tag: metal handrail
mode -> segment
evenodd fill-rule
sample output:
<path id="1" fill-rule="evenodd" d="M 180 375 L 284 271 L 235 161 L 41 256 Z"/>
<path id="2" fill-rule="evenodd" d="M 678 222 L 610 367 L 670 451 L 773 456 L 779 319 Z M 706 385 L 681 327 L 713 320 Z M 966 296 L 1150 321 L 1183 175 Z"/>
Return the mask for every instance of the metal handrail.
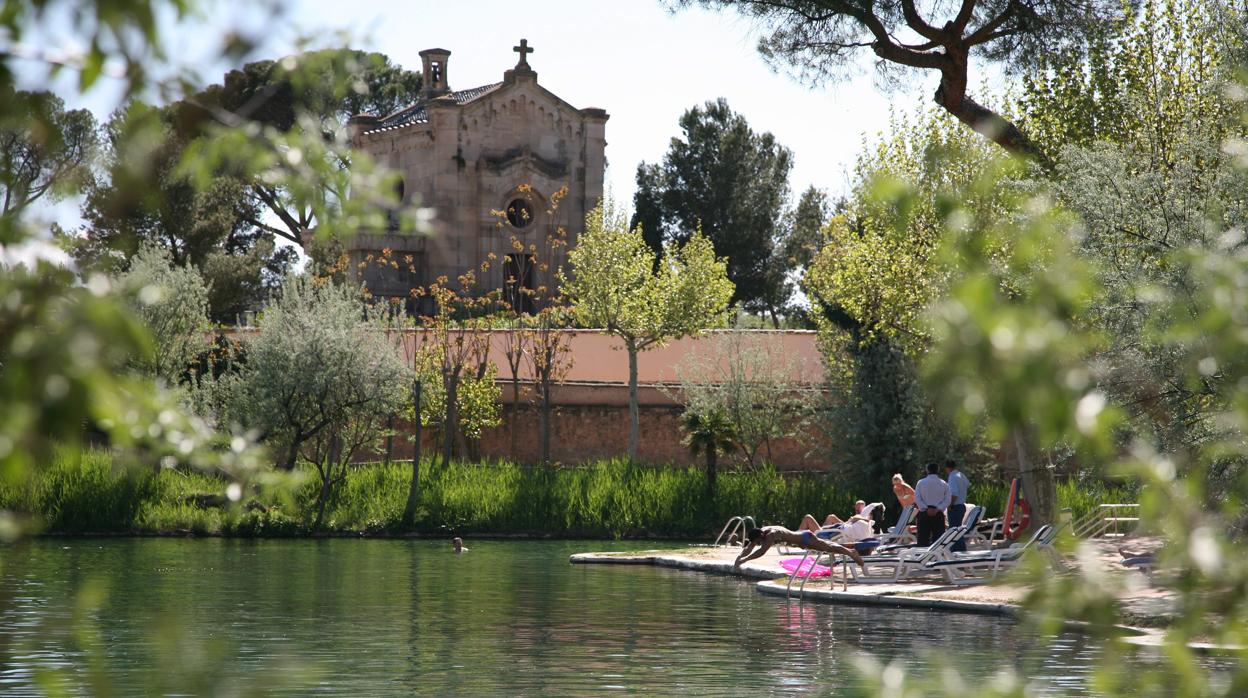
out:
<path id="1" fill-rule="evenodd" d="M 1109 528 L 1113 528 L 1115 534 L 1121 533 L 1118 528 L 1120 523 L 1130 522 L 1138 523 L 1139 504 L 1100 504 L 1095 509 L 1091 510 L 1073 524 L 1071 530 L 1074 536 L 1081 538 L 1093 538 L 1107 533 Z M 1113 515 L 1128 510 L 1138 514 L 1135 516 L 1119 516 Z"/>
<path id="2" fill-rule="evenodd" d="M 754 518 L 748 515 L 731 517 L 723 528 L 713 544 L 716 547 L 720 545 L 720 541 L 725 539 L 725 534 L 728 534 L 728 538 L 739 531 L 744 535 L 748 521 L 749 528 L 756 528 L 757 526 Z M 742 535 L 739 540 L 744 538 Z"/>
<path id="3" fill-rule="evenodd" d="M 813 572 L 814 568 L 824 556 L 829 556 L 829 567 L 834 569 L 836 564 L 835 553 L 823 552 L 817 552 L 810 568 L 801 578 L 802 580 L 799 586 L 799 600 L 803 598 L 806 584 Z M 800 562 L 790 574 L 786 590 L 786 598 L 791 598 L 792 592 L 791 587 L 798 574 L 803 568 L 804 563 L 813 551 L 807 549 Z M 847 590 L 847 585 L 849 573 L 847 566 L 850 559 L 846 556 L 842 561 L 842 580 L 843 590 Z M 835 574 L 829 574 L 830 587 L 835 587 Z"/>

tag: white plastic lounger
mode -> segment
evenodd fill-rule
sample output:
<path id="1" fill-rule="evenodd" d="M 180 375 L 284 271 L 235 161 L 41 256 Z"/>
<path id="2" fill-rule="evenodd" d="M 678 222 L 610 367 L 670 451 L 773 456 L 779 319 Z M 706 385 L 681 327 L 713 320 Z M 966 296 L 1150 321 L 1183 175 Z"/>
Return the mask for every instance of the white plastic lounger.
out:
<path id="1" fill-rule="evenodd" d="M 925 563 L 942 558 L 948 554 L 948 548 L 960 535 L 962 528 L 953 528 L 945 531 L 937 540 L 927 547 L 902 548 L 897 550 L 896 554 L 880 556 L 875 555 L 864 557 L 864 568 L 860 571 L 853 566 L 848 567 L 855 581 L 861 583 L 892 583 L 900 581 L 913 573 L 923 573 Z M 884 573 L 882 569 L 888 569 L 889 573 Z"/>
<path id="2" fill-rule="evenodd" d="M 1040 550 L 1054 557 L 1055 567 L 1059 564 L 1056 557 L 1056 551 L 1052 549 L 1052 543 L 1056 537 L 1057 530 L 1048 524 L 1038 529 L 1031 539 L 1024 545 L 971 553 L 957 553 L 942 559 L 930 561 L 924 564 L 925 570 L 940 572 L 948 583 L 961 585 L 978 584 L 994 580 L 1001 572 L 1013 569 L 1030 549 Z M 1064 563 L 1058 570 L 1065 570 Z"/>
<path id="3" fill-rule="evenodd" d="M 879 536 L 881 545 L 896 545 L 913 544 L 915 540 L 914 535 L 909 532 L 908 528 L 915 518 L 917 511 L 913 505 L 909 505 L 903 508 L 895 526 L 887 532 Z"/>
<path id="4" fill-rule="evenodd" d="M 952 527 L 946 530 L 955 530 L 964 529 L 962 537 L 973 535 L 978 524 L 982 520 L 985 508 L 981 506 L 972 506 L 967 511 L 962 524 L 956 527 Z M 909 545 L 897 545 L 883 546 L 875 552 L 890 555 L 895 553 L 900 550 L 917 548 L 916 545 L 911 544 Z"/>
<path id="5" fill-rule="evenodd" d="M 930 573 L 926 567 L 928 563 L 948 558 L 954 554 L 950 551 L 951 546 L 966 536 L 977 525 L 983 514 L 983 507 L 973 507 L 967 514 L 964 525 L 948 529 L 927 548 L 911 547 L 895 549 L 894 554 L 880 556 L 874 555 L 864 558 L 865 565 L 861 573 L 850 567 L 856 581 L 871 583 L 897 582 L 909 577 Z M 885 568 L 893 570 L 891 575 L 873 573 L 872 568 Z"/>

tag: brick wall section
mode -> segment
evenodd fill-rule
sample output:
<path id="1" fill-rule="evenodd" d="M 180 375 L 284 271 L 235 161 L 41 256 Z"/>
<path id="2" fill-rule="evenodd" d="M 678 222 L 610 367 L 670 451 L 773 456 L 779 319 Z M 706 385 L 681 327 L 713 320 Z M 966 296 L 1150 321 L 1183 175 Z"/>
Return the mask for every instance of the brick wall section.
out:
<path id="1" fill-rule="evenodd" d="M 627 387 L 616 385 L 565 385 L 551 416 L 551 457 L 553 461 L 569 464 L 623 456 L 627 451 L 628 428 Z M 651 464 L 704 465 L 704 456 L 694 457 L 682 442 L 684 435 L 679 426 L 681 407 L 661 392 L 651 387 L 643 387 L 639 392 L 639 461 Z M 780 470 L 827 470 L 830 445 L 822 442 L 820 433 L 812 429 L 800 439 L 784 439 L 771 443 L 771 462 Z M 539 431 L 539 410 L 528 398 L 527 391 L 522 391 L 523 398 L 518 409 L 515 460 L 524 463 L 536 463 L 540 456 Z M 489 459 L 511 459 L 511 419 L 510 394 L 509 387 L 504 389 L 502 410 L 503 424 L 485 432 L 479 446 L 481 457 Z M 396 439 L 392 458 L 409 459 L 413 453 L 407 439 Z M 440 454 L 442 445 L 426 430 L 423 446 L 425 456 Z M 744 461 L 743 457 L 732 453 L 719 459 L 724 468 Z M 760 462 L 768 456 L 764 446 L 757 456 Z M 398 427 L 405 433 L 411 433 L 409 424 Z M 372 460 L 376 455 L 368 455 L 361 460 Z"/>

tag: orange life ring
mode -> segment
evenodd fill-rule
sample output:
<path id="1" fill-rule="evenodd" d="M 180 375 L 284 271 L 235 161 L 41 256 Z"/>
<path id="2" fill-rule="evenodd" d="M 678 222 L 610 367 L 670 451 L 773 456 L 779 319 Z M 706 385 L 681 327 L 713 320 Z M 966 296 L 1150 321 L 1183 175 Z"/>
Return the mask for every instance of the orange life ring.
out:
<path id="1" fill-rule="evenodd" d="M 1028 501 L 1021 498 L 1017 478 L 1011 484 L 1011 495 L 1007 505 L 1004 521 L 1004 535 L 1011 540 L 1017 540 L 1029 526 L 1031 510 Z M 1019 521 L 1013 522 L 1013 514 L 1016 504 L 1020 512 Z"/>
<path id="2" fill-rule="evenodd" d="M 1002 521 L 1002 536 L 1008 536 L 1009 525 L 1012 519 L 1016 500 L 1018 493 L 1018 480 L 1014 479 L 1011 484 Z"/>

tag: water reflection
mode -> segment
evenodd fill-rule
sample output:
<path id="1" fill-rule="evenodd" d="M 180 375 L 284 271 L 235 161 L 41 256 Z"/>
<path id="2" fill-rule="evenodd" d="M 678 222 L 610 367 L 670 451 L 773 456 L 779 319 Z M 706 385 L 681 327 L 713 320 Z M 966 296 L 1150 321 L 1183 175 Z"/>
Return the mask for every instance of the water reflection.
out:
<path id="1" fill-rule="evenodd" d="M 356 541 L 141 540 L 34 541 L 4 550 L 0 604 L 0 694 L 28 695 L 36 668 L 68 667 L 81 682 L 88 680 L 85 646 L 74 637 L 74 596 L 91 578 L 100 580 L 109 593 L 89 622 L 98 632 L 103 675 L 119 688 L 148 693 L 183 688 L 169 662 L 180 662 L 184 672 L 208 665 L 216 678 L 242 685 L 259 677 L 269 692 L 347 694 L 593 695 L 616 691 L 672 693 L 695 690 L 700 696 L 800 693 L 851 695 L 859 685 L 850 658 L 863 650 L 921 672 L 939 670 L 954 649 L 970 681 L 990 676 L 1003 665 L 1021 665 L 1055 694 L 1081 693 L 1100 652 L 1075 635 L 1042 645 L 1021 637 L 1011 621 L 983 616 L 803 604 L 759 595 L 748 582 L 690 572 L 641 567 L 570 566 L 566 556 L 588 548 L 638 548 L 637 544 L 470 541 L 471 554 L 453 555 L 445 542 Z M 293 663 L 320 669 L 310 683 L 283 687 L 267 681 L 277 667 Z"/>

